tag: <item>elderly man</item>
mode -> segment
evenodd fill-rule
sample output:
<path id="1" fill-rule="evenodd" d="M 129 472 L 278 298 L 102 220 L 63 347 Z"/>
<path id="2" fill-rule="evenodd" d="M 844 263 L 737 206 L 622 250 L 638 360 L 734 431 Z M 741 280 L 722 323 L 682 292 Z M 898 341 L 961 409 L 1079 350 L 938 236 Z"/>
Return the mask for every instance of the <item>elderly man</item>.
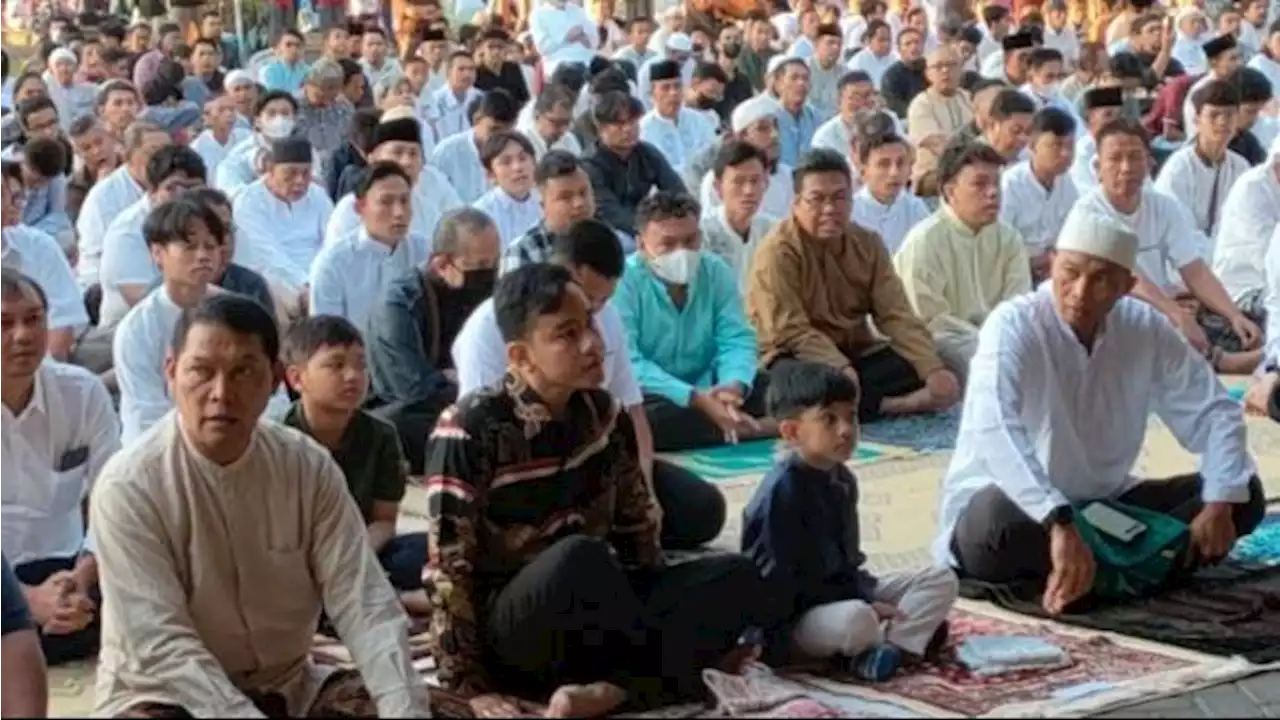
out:
<path id="1" fill-rule="evenodd" d="M 541 160 L 549 150 L 561 150 L 576 156 L 582 155 L 582 146 L 576 137 L 568 130 L 573 121 L 574 109 L 577 99 L 568 88 L 560 85 L 552 85 L 543 89 L 534 102 L 532 123 L 522 119 L 517 122 L 517 129 L 527 137 L 535 150 L 536 160 Z"/>
<path id="2" fill-rule="evenodd" d="M 779 157 L 781 162 L 794 167 L 806 149 L 812 145 L 815 133 L 822 120 L 808 102 L 810 84 L 810 70 L 803 60 L 793 57 L 775 56 L 769 63 L 769 86 L 771 94 L 777 98 L 783 109 L 778 118 L 781 147 Z"/>
<path id="3" fill-rule="evenodd" d="M 881 238 L 849 222 L 854 194 L 850 169 L 841 156 L 829 150 L 815 150 L 796 171 L 796 197 L 790 215 L 761 244 L 756 253 L 746 294 L 747 313 L 758 331 L 762 362 L 766 367 L 793 359 L 827 364 L 860 381 L 859 415 L 865 420 L 890 415 L 931 412 L 947 408 L 959 398 L 956 377 L 944 367 L 925 324 L 915 315 Z M 868 319 L 889 342 L 883 343 L 871 329 Z M 828 292 L 833 287 L 843 288 L 839 294 Z"/>
<path id="4" fill-rule="evenodd" d="M 320 60 L 309 68 L 301 90 L 297 95 L 298 103 L 295 132 L 309 141 L 317 158 L 317 170 L 323 177 L 333 155 L 347 138 L 354 113 L 354 107 L 342 94 L 344 76 L 340 64 L 330 60 Z"/>
<path id="5" fill-rule="evenodd" d="M 767 185 L 758 209 L 776 218 L 784 217 L 789 211 L 793 195 L 791 167 L 779 161 L 781 147 L 779 131 L 779 117 L 783 110 L 782 106 L 769 95 L 759 95 L 739 105 L 732 115 L 731 134 L 725 137 L 720 146 L 736 140 L 750 144 L 762 153 L 766 161 Z M 722 205 L 723 199 L 717 188 L 714 163 L 719 148 L 713 147 L 711 155 L 713 166 L 701 179 L 699 196 L 704 210 L 709 211 Z"/>
<path id="6" fill-rule="evenodd" d="M 947 141 L 973 119 L 973 109 L 967 94 L 959 89 L 961 66 L 957 53 L 949 48 L 943 48 L 927 55 L 925 70 L 928 88 L 913 99 L 907 109 L 907 121 L 911 140 L 918 150 L 912 176 L 917 194 L 926 197 L 936 196 L 938 192 L 936 173 L 937 162 Z"/>
<path id="7" fill-rule="evenodd" d="M 669 59 L 650 65 L 652 109 L 640 119 L 640 140 L 651 145 L 664 156 L 674 170 L 681 173 L 685 170 L 698 150 L 714 142 L 716 135 L 716 126 L 704 113 L 685 107 L 682 101 L 683 82 L 679 65 Z"/>
<path id="8" fill-rule="evenodd" d="M 406 617 L 369 544 L 363 518 L 349 497 L 342 471 L 324 448 L 293 430 L 258 420 L 281 376 L 276 321 L 257 302 L 231 293 L 206 298 L 184 316 L 172 336 L 164 374 L 177 409 L 105 466 L 91 506 L 91 524 L 102 548 L 103 648 L 96 714 L 139 717 L 228 716 L 380 715 L 390 717 L 421 716 L 428 712 L 426 690 L 410 662 Z M 323 610 L 351 652 L 359 672 L 319 668 L 308 658 L 313 635 Z M 211 492 L 210 478 L 235 492 Z"/>
<path id="9" fill-rule="evenodd" d="M 78 63 L 75 53 L 65 48 L 58 48 L 49 56 L 48 95 L 57 106 L 60 126 L 65 133 L 73 121 L 86 114 L 92 114 L 98 88 L 94 84 L 76 81 L 75 76 Z"/>
<path id="10" fill-rule="evenodd" d="M 940 513 L 941 533 L 934 546 L 934 558 L 985 582 L 1031 581 L 1043 585 L 1044 610 L 1058 614 L 1091 591 L 1099 561 L 1078 528 L 1097 516 L 1095 502 L 1122 513 L 1125 506 L 1155 511 L 1189 525 L 1189 541 L 1177 563 L 1214 563 L 1226 557 L 1238 537 L 1251 533 L 1265 515 L 1262 486 L 1248 448 L 1242 413 L 1203 358 L 1152 305 L 1131 296 L 1139 268 L 1140 237 L 1114 219 L 1079 205 L 1069 217 L 1058 240 L 1049 283 L 996 309 L 983 327 L 973 361 L 957 447 L 944 482 Z M 1200 472 L 1148 482 L 1131 476 L 1152 413 L 1160 418 L 1188 450 L 1201 456 Z M 1106 398 L 1105 410 L 1097 403 L 1079 402 L 1079 398 Z"/>

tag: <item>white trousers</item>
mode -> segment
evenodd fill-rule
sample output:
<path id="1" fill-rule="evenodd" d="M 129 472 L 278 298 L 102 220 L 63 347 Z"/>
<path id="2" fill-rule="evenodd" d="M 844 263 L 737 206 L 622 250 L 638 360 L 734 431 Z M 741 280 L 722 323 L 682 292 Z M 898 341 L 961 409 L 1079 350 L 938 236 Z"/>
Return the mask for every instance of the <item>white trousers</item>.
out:
<path id="1" fill-rule="evenodd" d="M 946 619 L 958 595 L 958 579 L 950 568 L 927 567 L 913 572 L 890 574 L 880 578 L 874 593 L 874 601 L 895 605 L 904 618 L 881 622 L 870 603 L 859 600 L 842 601 L 813 607 L 803 615 L 793 633 L 793 641 L 798 649 L 811 658 L 826 658 L 838 655 L 852 657 L 875 646 L 888 643 L 916 656 L 922 656 L 939 625 Z"/>

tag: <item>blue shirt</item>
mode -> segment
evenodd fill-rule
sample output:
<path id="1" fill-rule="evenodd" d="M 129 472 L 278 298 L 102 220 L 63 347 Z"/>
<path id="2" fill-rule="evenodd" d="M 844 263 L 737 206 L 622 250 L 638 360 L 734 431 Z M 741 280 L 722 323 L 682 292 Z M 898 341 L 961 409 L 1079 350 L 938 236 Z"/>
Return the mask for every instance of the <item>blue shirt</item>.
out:
<path id="1" fill-rule="evenodd" d="M 301 89 L 309 69 L 307 63 L 300 61 L 290 66 L 279 60 L 275 60 L 263 66 L 259 73 L 259 80 L 268 91 L 279 90 L 292 94 L 296 93 Z"/>
<path id="2" fill-rule="evenodd" d="M 812 147 L 813 139 L 820 122 L 816 111 L 809 105 L 805 103 L 797 117 L 785 109 L 777 114 L 781 148 L 779 161 L 792 167 L 798 166 L 800 157 Z"/>
<path id="3" fill-rule="evenodd" d="M 1 634 L 6 636 L 11 633 L 32 629 L 33 625 L 21 587 L 6 557 L 2 562 L 2 580 L 3 585 L 1 598 L 3 615 Z"/>
<path id="4" fill-rule="evenodd" d="M 742 552 L 753 560 L 774 597 L 790 606 L 793 618 L 815 606 L 852 599 L 871 601 L 877 580 L 863 568 L 866 559 L 860 548 L 860 532 L 857 507 L 858 493 L 856 479 L 843 463 L 829 470 L 817 469 L 792 452 L 780 461 L 761 482 L 745 510 L 741 543 Z"/>
<path id="5" fill-rule="evenodd" d="M 630 256 L 612 302 L 618 311 L 626 332 L 630 358 L 638 381 L 645 393 L 659 395 L 682 407 L 688 406 L 693 392 L 736 381 L 748 392 L 755 380 L 758 364 L 756 332 L 746 319 L 734 271 L 716 255 L 703 252 L 687 292 L 684 308 L 676 308 L 665 284 L 651 271 L 646 261 L 638 254 Z"/>

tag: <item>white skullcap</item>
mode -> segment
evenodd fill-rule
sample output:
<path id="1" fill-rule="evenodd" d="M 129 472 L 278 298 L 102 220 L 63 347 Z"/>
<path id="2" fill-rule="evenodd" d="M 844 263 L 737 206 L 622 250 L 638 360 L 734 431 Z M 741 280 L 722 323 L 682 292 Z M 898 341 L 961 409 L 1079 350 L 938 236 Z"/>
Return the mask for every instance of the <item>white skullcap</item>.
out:
<path id="1" fill-rule="evenodd" d="M 777 117 L 783 110 L 781 104 L 769 95 L 761 94 L 741 103 L 736 107 L 731 116 L 731 128 L 733 132 L 741 132 L 753 124 L 768 117 Z"/>
<path id="2" fill-rule="evenodd" d="M 224 87 L 229 89 L 233 87 L 244 85 L 251 85 L 256 84 L 252 76 L 248 72 L 238 69 L 229 72 L 225 75 L 223 83 Z"/>
<path id="3" fill-rule="evenodd" d="M 683 52 L 692 52 L 693 46 L 691 38 L 688 34 L 681 32 L 677 32 L 669 35 L 665 42 L 665 48 L 672 51 Z"/>
<path id="4" fill-rule="evenodd" d="M 794 55 L 780 53 L 770 58 L 767 64 L 766 71 L 766 76 L 771 76 L 786 65 L 793 63 L 806 64 L 804 59 Z"/>
<path id="5" fill-rule="evenodd" d="M 684 17 L 684 9 L 681 4 L 677 4 L 666 9 L 663 13 L 664 18 Z"/>
<path id="6" fill-rule="evenodd" d="M 1175 17 L 1175 24 L 1180 25 L 1183 20 L 1190 18 L 1205 18 L 1205 13 L 1195 6 L 1187 6 L 1180 10 Z"/>
<path id="7" fill-rule="evenodd" d="M 392 107 L 384 111 L 380 117 L 380 122 L 386 122 L 401 119 L 418 119 L 414 108 L 410 105 Z"/>
<path id="8" fill-rule="evenodd" d="M 1130 271 L 1134 270 L 1139 244 L 1138 236 L 1118 220 L 1078 204 L 1070 212 L 1059 235 L 1055 246 L 1057 250 L 1079 252 L 1109 261 Z"/>
<path id="9" fill-rule="evenodd" d="M 69 49 L 60 47 L 52 52 L 49 57 L 49 64 L 52 65 L 61 62 L 66 62 L 74 65 L 78 65 L 78 59 L 74 52 Z"/>

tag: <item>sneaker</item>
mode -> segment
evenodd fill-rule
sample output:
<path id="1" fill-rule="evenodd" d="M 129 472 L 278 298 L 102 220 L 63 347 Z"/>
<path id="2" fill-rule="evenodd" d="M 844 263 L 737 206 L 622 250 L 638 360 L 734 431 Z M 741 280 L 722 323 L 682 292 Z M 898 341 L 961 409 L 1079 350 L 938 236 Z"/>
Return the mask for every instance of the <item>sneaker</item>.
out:
<path id="1" fill-rule="evenodd" d="M 869 682 L 884 682 L 893 677 L 901 666 L 904 659 L 903 652 L 895 646 L 889 645 L 879 645 L 868 650 L 849 661 L 848 668 L 856 678 Z"/>

